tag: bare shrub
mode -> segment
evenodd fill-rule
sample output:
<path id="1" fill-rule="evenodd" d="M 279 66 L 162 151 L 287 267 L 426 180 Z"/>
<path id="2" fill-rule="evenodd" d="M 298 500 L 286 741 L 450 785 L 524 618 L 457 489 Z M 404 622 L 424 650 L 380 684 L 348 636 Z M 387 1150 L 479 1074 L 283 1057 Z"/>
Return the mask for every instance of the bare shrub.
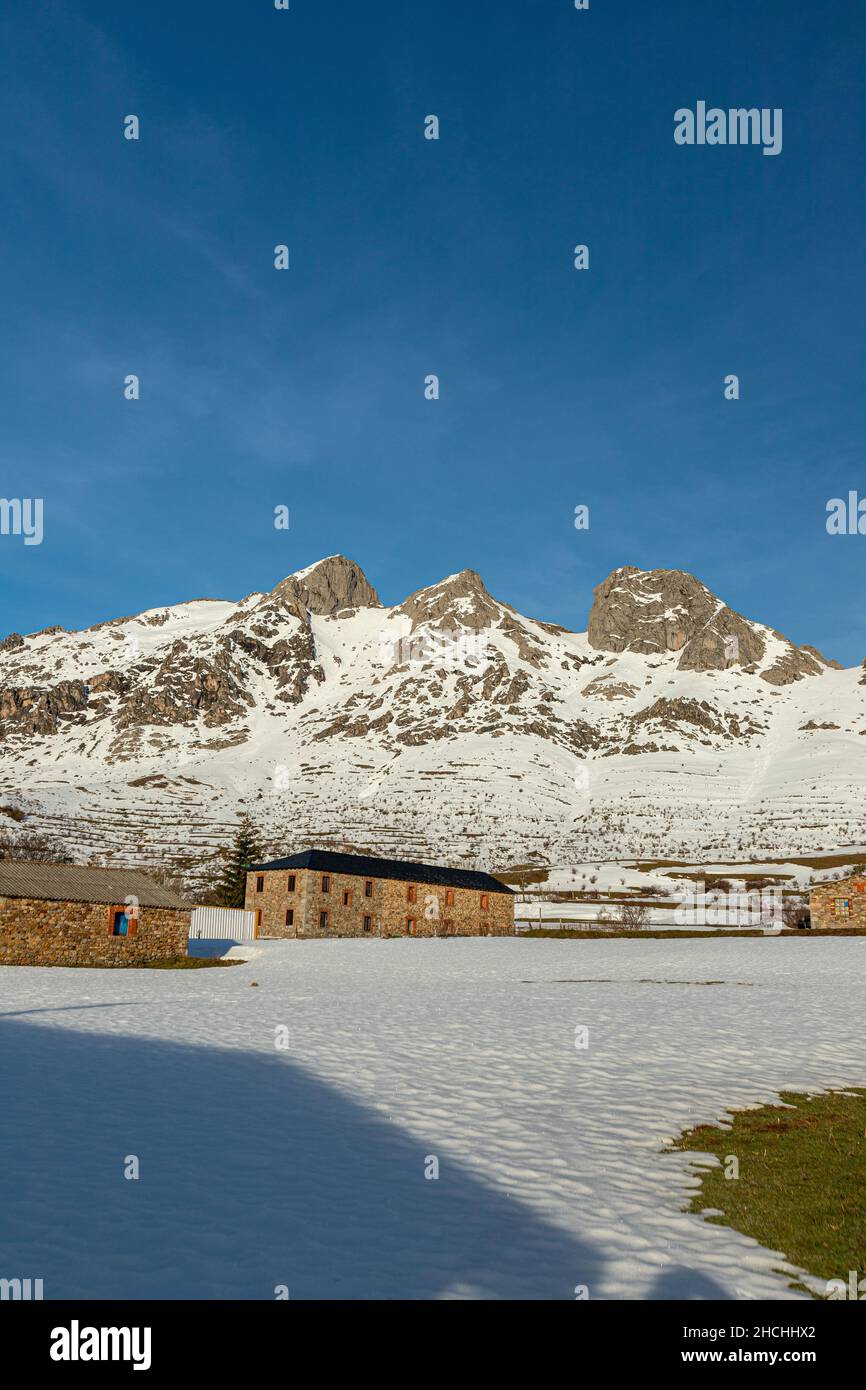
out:
<path id="1" fill-rule="evenodd" d="M 732 882 L 728 879 L 720 877 L 716 878 L 708 879 L 705 886 L 707 891 L 711 891 L 726 894 L 730 893 L 734 890 Z"/>
<path id="2" fill-rule="evenodd" d="M 645 905 L 640 903 L 630 903 L 621 905 L 619 913 L 620 923 L 624 930 L 631 931 L 640 931 L 648 927 L 650 918 L 649 908 Z"/>
<path id="3" fill-rule="evenodd" d="M 809 917 L 809 907 L 808 900 L 803 896 L 790 896 L 784 900 L 781 909 L 781 916 L 786 928 L 793 929 L 798 928 L 802 922 Z"/>
<path id="4" fill-rule="evenodd" d="M 0 832 L 0 860 L 23 862 L 45 862 L 68 863 L 73 862 L 65 847 L 49 835 L 36 831 L 25 831 L 15 836 Z"/>

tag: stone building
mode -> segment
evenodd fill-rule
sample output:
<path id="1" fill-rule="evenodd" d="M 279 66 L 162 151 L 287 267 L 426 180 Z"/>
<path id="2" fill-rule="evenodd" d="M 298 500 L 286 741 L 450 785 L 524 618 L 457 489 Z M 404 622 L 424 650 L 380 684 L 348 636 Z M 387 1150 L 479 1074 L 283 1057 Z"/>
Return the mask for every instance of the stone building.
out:
<path id="1" fill-rule="evenodd" d="M 319 850 L 308 850 L 290 857 L 252 866 L 247 875 L 245 907 L 258 913 L 258 936 L 262 938 L 287 938 L 507 935 L 514 935 L 514 898 L 511 890 L 488 873 Z"/>
<path id="2" fill-rule="evenodd" d="M 62 864 L 0 861 L 0 964 L 34 965 L 123 966 L 186 956 L 192 906 L 139 871 L 116 868 L 106 869 Z"/>
<path id="3" fill-rule="evenodd" d="M 810 906 L 811 926 L 813 930 L 866 929 L 866 874 L 861 873 L 814 887 L 810 893 Z"/>

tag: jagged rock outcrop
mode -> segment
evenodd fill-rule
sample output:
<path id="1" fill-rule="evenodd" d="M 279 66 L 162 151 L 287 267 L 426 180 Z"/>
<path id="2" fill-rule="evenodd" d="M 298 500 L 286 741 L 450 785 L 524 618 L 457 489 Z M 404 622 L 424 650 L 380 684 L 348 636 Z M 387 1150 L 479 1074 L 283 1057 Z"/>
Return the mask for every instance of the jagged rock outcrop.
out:
<path id="1" fill-rule="evenodd" d="M 280 600 L 304 622 L 308 613 L 323 616 L 333 615 L 345 610 L 382 606 L 378 595 L 358 565 L 341 555 L 334 555 L 303 571 L 288 577 L 275 587 L 271 596 Z"/>
<path id="2" fill-rule="evenodd" d="M 547 655 L 543 642 L 528 629 L 512 607 L 497 600 L 489 593 L 480 575 L 475 570 L 465 569 L 435 585 L 416 591 L 392 612 L 393 619 L 403 615 L 411 620 L 410 634 L 422 631 L 452 635 L 458 642 L 496 629 L 514 643 L 520 659 L 537 668 L 541 667 Z M 538 624 L 539 628 L 552 633 L 565 632 L 563 628 Z M 577 658 L 570 658 L 568 664 L 575 667 L 581 664 Z"/>
<path id="3" fill-rule="evenodd" d="M 410 618 L 413 632 L 422 626 L 439 630 L 479 632 L 498 623 L 502 615 L 501 608 L 488 592 L 479 574 L 472 569 L 466 569 L 437 584 L 414 592 L 395 610 L 395 615 L 404 615 Z"/>
<path id="4" fill-rule="evenodd" d="M 630 699 L 638 694 L 638 687 L 632 683 L 616 680 L 608 674 L 601 674 L 593 679 L 582 689 L 582 693 L 585 697 L 600 698 L 610 701 L 626 699 Z"/>
<path id="5" fill-rule="evenodd" d="M 785 650 L 771 666 L 760 673 L 762 679 L 775 686 L 784 686 L 809 676 L 820 675 L 830 665 L 822 659 L 817 659 L 805 648 L 797 648 L 788 642 Z M 775 632 L 774 636 L 783 642 L 788 641 Z"/>
<path id="6" fill-rule="evenodd" d="M 65 680 L 50 688 L 31 687 L 2 689 L 0 693 L 0 738 L 11 731 L 21 735 L 43 735 L 55 733 L 60 721 L 72 719 L 82 715 L 86 709 L 88 696 L 83 681 Z"/>
<path id="7" fill-rule="evenodd" d="M 647 655 L 681 651 L 680 668 L 686 670 L 720 670 L 736 661 L 744 666 L 762 659 L 765 648 L 762 637 L 745 618 L 735 613 L 690 574 L 675 570 L 643 571 L 634 567 L 626 567 L 616 570 L 594 590 L 594 603 L 589 617 L 588 638 L 592 647 L 613 652 L 632 651 Z"/>
<path id="8" fill-rule="evenodd" d="M 643 726 L 649 726 L 654 730 L 681 730 L 685 727 L 695 729 L 731 740 L 739 740 L 761 731 L 760 726 L 753 720 L 747 717 L 741 718 L 729 712 L 723 712 L 706 700 L 661 697 L 646 708 L 632 716 L 629 722 L 633 732 Z"/>
<path id="9" fill-rule="evenodd" d="M 291 636 L 279 638 L 270 645 L 254 634 L 265 629 L 254 623 L 251 631 L 236 631 L 231 633 L 229 642 L 259 662 L 273 680 L 277 697 L 281 701 L 296 704 L 301 701 L 309 688 L 311 679 L 321 683 L 326 677 L 316 658 L 315 644 L 307 625 L 301 626 Z"/>
<path id="10" fill-rule="evenodd" d="M 594 592 L 594 604 L 589 618 L 588 639 L 593 648 L 620 653 L 628 651 L 644 654 L 681 653 L 678 668 L 684 671 L 719 671 L 735 665 L 754 672 L 768 656 L 773 639 L 784 649 L 760 675 L 771 685 L 784 686 L 808 676 L 820 675 L 832 665 L 815 647 L 797 647 L 781 634 L 749 620 L 732 609 L 692 575 L 678 570 L 643 571 L 632 566 L 615 570 Z"/>
<path id="11" fill-rule="evenodd" d="M 831 669 L 840 670 L 844 669 L 841 663 L 833 659 L 826 658 L 817 648 L 810 644 L 802 644 L 800 650 L 816 659 L 824 666 Z"/>
<path id="12" fill-rule="evenodd" d="M 254 705 L 254 700 L 245 687 L 244 672 L 232 659 L 228 645 L 219 645 L 210 658 L 194 654 L 184 640 L 173 642 L 160 663 L 138 663 L 135 669 L 139 679 L 132 681 L 120 707 L 116 722 L 117 730 L 125 730 L 143 725 L 169 725 L 190 723 L 200 715 L 208 728 L 228 723 Z"/>

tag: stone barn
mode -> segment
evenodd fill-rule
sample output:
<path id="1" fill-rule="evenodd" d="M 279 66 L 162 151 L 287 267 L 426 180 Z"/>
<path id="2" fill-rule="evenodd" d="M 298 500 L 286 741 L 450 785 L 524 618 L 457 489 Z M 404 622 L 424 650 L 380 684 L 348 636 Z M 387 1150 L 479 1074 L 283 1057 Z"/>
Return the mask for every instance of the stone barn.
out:
<path id="1" fill-rule="evenodd" d="M 61 864 L 0 861 L 0 965 L 129 966 L 187 955 L 192 906 L 139 871 L 116 868 L 96 868 Z"/>
<path id="2" fill-rule="evenodd" d="M 843 879 L 813 887 L 810 893 L 810 908 L 811 926 L 813 930 L 823 930 L 866 929 L 866 873 L 861 872 Z"/>
<path id="3" fill-rule="evenodd" d="M 514 935 L 514 895 L 508 887 L 488 873 L 312 849 L 284 858 L 252 866 L 247 875 L 245 907 L 257 911 L 259 938 L 295 938 Z"/>

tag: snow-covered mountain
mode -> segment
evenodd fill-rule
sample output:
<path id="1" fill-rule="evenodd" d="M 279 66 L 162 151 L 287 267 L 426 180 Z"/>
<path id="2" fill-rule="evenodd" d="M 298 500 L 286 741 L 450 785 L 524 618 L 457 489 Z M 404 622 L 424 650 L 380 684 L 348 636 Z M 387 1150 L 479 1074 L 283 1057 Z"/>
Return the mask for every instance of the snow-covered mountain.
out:
<path id="1" fill-rule="evenodd" d="M 696 579 L 682 571 L 617 569 L 597 588 L 586 634 L 528 618 L 490 595 L 476 572 L 463 570 L 387 609 L 357 565 L 335 555 L 239 602 L 196 600 L 70 632 L 56 628 L 0 641 L 0 802 L 9 830 L 49 830 L 77 857 L 144 863 L 161 859 L 197 869 L 228 839 L 241 809 L 259 818 L 274 848 L 287 851 L 311 842 L 503 868 L 520 862 L 562 863 L 601 859 L 793 854 L 849 845 L 866 839 L 866 669 L 846 669 L 731 610 Z"/>

